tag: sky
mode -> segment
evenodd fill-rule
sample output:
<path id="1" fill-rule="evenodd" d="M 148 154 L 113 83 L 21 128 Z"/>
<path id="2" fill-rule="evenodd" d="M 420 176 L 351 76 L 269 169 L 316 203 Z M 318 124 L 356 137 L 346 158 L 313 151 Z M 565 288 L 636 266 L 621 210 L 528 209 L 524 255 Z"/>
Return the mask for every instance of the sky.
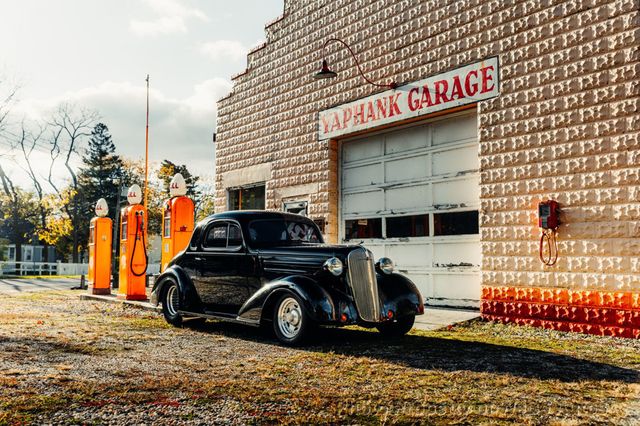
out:
<path id="1" fill-rule="evenodd" d="M 284 0 L 57 0 L 3 0 L 0 16 L 0 73 L 5 83 L 16 84 L 20 88 L 9 118 L 14 124 L 24 120 L 47 120 L 56 105 L 66 102 L 98 111 L 101 121 L 108 125 L 119 154 L 132 159 L 144 158 L 145 126 L 145 77 L 150 74 L 150 161 L 157 162 L 166 159 L 186 165 L 197 174 L 211 176 L 214 172 L 214 150 L 212 139 L 216 121 L 216 101 L 232 89 L 230 77 L 246 68 L 246 51 L 264 41 L 264 25 L 282 13 Z M 20 156 L 0 149 L 0 162 L 18 184 L 28 185 L 23 172 L 13 161 Z M 45 173 L 47 153 L 33 153 L 41 173 Z M 64 180 L 65 173 L 60 165 L 58 176 Z"/>

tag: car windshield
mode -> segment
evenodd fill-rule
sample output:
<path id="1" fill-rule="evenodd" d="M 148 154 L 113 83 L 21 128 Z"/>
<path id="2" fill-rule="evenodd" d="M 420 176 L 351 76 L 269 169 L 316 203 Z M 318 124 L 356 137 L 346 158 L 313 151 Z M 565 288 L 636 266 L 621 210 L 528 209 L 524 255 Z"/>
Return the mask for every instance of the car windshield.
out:
<path id="1" fill-rule="evenodd" d="M 257 246 L 283 245 L 309 243 L 323 243 L 322 238 L 315 224 L 308 221 L 279 219 L 264 219 L 250 222 L 249 227 L 250 238 L 252 245 Z"/>

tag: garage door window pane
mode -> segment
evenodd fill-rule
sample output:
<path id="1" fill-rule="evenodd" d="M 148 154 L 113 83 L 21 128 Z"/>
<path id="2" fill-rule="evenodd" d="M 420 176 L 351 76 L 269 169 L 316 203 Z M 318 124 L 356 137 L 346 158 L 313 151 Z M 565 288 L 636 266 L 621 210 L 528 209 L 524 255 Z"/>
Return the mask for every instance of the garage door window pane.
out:
<path id="1" fill-rule="evenodd" d="M 479 232 L 478 211 L 469 211 L 465 212 L 445 213 L 434 214 L 434 235 L 449 235 L 478 234 Z"/>
<path id="2" fill-rule="evenodd" d="M 387 236 L 388 238 L 401 237 L 417 237 L 428 236 L 429 230 L 429 215 L 416 215 L 414 216 L 391 217 L 386 219 Z"/>
<path id="3" fill-rule="evenodd" d="M 355 239 L 378 238 L 382 237 L 382 218 L 370 218 L 368 219 L 358 219 L 345 221 L 345 240 Z"/>

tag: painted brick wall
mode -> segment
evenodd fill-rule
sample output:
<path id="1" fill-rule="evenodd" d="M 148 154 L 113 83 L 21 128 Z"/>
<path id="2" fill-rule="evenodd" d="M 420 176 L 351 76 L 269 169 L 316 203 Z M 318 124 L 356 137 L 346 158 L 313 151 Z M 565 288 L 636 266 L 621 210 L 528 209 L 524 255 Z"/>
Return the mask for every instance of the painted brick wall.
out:
<path id="1" fill-rule="evenodd" d="M 365 83 L 358 75 L 345 49 L 332 44 L 326 57 L 340 76 L 333 80 L 313 80 L 312 75 L 318 70 L 323 42 L 330 36 L 340 37 L 353 47 L 369 77 L 377 81 L 410 82 L 497 54 L 500 60 L 501 96 L 478 105 L 481 176 L 481 216 L 483 312 L 488 317 L 588 324 L 590 317 L 571 317 L 559 309 L 577 306 L 569 294 L 553 300 L 507 298 L 508 294 L 532 287 L 617 294 L 630 303 L 608 308 L 623 310 L 618 321 L 604 321 L 601 325 L 626 327 L 624 335 L 634 334 L 636 306 L 632 303 L 640 287 L 640 0 L 527 1 L 485 0 L 381 1 L 377 0 L 291 1 L 286 2 L 283 16 L 265 27 L 266 43 L 248 54 L 247 71 L 234 77 L 233 93 L 218 102 L 216 210 L 226 209 L 226 191 L 222 183 L 225 173 L 265 163 L 271 164 L 271 178 L 267 183 L 267 209 L 281 209 L 281 189 L 295 187 L 315 189 L 310 195 L 310 215 L 326 217 L 330 238 L 337 236 L 337 143 L 317 140 L 317 111 L 375 93 L 376 88 Z M 537 257 L 536 203 L 546 197 L 559 200 L 563 213 L 559 236 L 560 257 L 556 266 L 544 268 Z M 516 304 L 552 305 L 550 315 L 503 307 Z M 603 308 L 595 302 L 585 308 Z"/>

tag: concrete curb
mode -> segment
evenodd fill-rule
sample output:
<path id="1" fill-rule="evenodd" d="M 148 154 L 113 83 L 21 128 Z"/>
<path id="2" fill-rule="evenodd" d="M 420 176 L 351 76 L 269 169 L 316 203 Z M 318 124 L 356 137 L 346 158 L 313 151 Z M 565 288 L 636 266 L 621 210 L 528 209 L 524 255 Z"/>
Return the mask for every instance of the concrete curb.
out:
<path id="1" fill-rule="evenodd" d="M 144 301 L 138 301 L 118 299 L 115 295 L 100 295 L 86 294 L 82 294 L 78 297 L 82 300 L 98 301 L 108 303 L 115 304 L 126 305 L 134 307 L 145 310 L 152 311 L 160 313 L 162 310 L 160 306 L 155 307 L 148 302 Z"/>

